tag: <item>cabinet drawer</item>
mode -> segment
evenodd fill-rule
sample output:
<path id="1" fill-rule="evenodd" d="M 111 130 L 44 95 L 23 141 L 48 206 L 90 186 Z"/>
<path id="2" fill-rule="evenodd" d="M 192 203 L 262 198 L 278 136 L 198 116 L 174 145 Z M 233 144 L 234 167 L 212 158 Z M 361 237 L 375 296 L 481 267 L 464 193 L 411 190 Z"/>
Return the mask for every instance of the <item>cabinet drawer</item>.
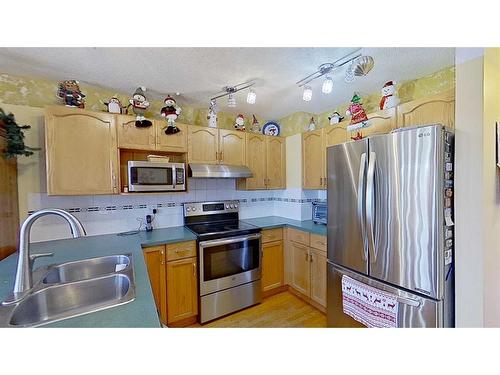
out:
<path id="1" fill-rule="evenodd" d="M 283 229 L 281 228 L 274 228 L 276 229 L 271 229 L 263 230 L 262 233 L 262 243 L 266 243 L 276 241 L 281 241 L 283 238 Z"/>
<path id="2" fill-rule="evenodd" d="M 288 239 L 291 241 L 299 243 L 304 245 L 309 246 L 309 234 L 310 233 L 299 230 L 297 230 L 289 228 L 288 231 Z"/>
<path id="3" fill-rule="evenodd" d="M 196 257 L 196 241 L 185 241 L 187 242 L 174 243 L 166 245 L 167 253 L 167 261 L 169 261 L 186 258 L 192 257 Z"/>
<path id="4" fill-rule="evenodd" d="M 326 236 L 324 236 L 316 234 L 310 234 L 310 246 L 313 248 L 327 252 L 327 240 Z"/>

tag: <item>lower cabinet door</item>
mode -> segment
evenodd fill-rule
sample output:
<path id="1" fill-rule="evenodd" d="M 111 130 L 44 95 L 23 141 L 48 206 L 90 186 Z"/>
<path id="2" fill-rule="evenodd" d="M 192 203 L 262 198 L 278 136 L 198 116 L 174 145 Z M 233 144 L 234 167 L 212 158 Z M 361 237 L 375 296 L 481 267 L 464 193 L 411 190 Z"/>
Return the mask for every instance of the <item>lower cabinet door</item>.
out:
<path id="1" fill-rule="evenodd" d="M 311 280 L 311 293 L 310 298 L 324 307 L 326 307 L 326 291 L 327 283 L 326 279 L 327 265 L 327 260 L 326 253 L 320 250 L 310 249 Z"/>
<path id="2" fill-rule="evenodd" d="M 159 246 L 156 246 L 144 248 L 144 255 L 145 261 L 156 306 L 160 316 L 162 323 L 166 324 L 167 320 L 166 281 L 165 252 L 165 248 L 164 244 Z"/>
<path id="3" fill-rule="evenodd" d="M 197 282 L 197 261 L 195 257 L 175 261 L 167 262 L 167 308 L 168 324 L 192 317 L 197 315 L 198 311 Z"/>
<path id="4" fill-rule="evenodd" d="M 309 250 L 307 246 L 301 245 L 290 241 L 291 263 L 291 286 L 301 293 L 309 297 L 310 295 L 310 279 Z"/>
<path id="5" fill-rule="evenodd" d="M 277 242 L 264 243 L 262 246 L 263 250 L 262 265 L 262 290 L 267 291 L 284 285 L 283 253 L 283 241 L 275 241 Z"/>

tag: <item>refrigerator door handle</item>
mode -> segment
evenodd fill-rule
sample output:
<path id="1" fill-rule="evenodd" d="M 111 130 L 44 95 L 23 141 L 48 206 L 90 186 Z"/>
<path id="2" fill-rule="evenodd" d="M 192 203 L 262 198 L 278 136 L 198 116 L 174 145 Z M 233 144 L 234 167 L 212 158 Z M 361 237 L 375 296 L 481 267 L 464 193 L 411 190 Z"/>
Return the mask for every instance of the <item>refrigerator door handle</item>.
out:
<path id="1" fill-rule="evenodd" d="M 363 260 L 367 261 L 368 255 L 368 247 L 366 233 L 365 220 L 365 216 L 363 211 L 365 194 L 364 195 L 365 180 L 366 158 L 366 153 L 362 153 L 360 161 L 358 180 L 357 195 L 357 213 L 358 219 L 361 229 L 363 240 Z"/>
<path id="2" fill-rule="evenodd" d="M 400 303 L 409 305 L 415 307 L 419 307 L 421 303 L 420 302 L 420 301 L 408 298 L 401 297 L 397 297 L 397 302 Z"/>
<path id="3" fill-rule="evenodd" d="M 375 196 L 374 187 L 375 171 L 376 157 L 376 153 L 371 151 L 369 157 L 367 176 L 366 199 L 366 214 L 368 230 L 368 249 L 371 250 L 370 259 L 370 263 L 374 263 L 376 260 L 376 252 L 374 238 L 374 204 Z"/>

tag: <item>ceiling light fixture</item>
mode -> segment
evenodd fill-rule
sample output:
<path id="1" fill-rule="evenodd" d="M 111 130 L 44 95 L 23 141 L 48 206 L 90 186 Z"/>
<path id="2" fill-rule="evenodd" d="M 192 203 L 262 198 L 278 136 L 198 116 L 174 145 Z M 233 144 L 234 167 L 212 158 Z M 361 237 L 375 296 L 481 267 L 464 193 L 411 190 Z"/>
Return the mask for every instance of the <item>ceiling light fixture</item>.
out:
<path id="1" fill-rule="evenodd" d="M 305 86 L 303 91 L 303 95 L 302 97 L 304 101 L 311 101 L 312 97 L 312 88 L 309 86 Z"/>
<path id="2" fill-rule="evenodd" d="M 252 86 L 256 83 L 254 82 L 247 82 L 243 83 L 233 86 L 224 86 L 220 92 L 210 99 L 212 101 L 225 96 L 228 96 L 228 104 L 227 102 L 228 107 L 234 108 L 236 105 L 235 93 L 239 91 L 243 90 Z M 250 92 L 246 102 L 251 104 L 255 103 L 256 95 L 252 89 L 253 95 L 253 103 L 250 103 L 251 96 L 249 100 Z"/>
<path id="3" fill-rule="evenodd" d="M 255 104 L 256 100 L 256 94 L 254 90 L 252 89 L 250 89 L 247 95 L 247 100 L 246 98 L 247 103 L 251 104 Z"/>
<path id="4" fill-rule="evenodd" d="M 328 75 L 322 85 L 322 91 L 324 94 L 328 94 L 332 92 L 333 86 L 333 81 Z"/>

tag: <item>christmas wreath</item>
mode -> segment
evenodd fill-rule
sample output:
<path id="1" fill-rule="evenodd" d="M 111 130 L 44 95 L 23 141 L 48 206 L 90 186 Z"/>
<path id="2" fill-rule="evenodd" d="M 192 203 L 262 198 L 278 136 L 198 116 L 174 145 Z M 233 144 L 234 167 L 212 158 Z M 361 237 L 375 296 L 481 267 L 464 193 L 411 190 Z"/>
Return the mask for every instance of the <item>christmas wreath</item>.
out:
<path id="1" fill-rule="evenodd" d="M 25 145 L 24 142 L 24 136 L 23 131 L 32 128 L 28 125 L 23 125 L 19 126 L 16 122 L 13 113 L 6 114 L 2 108 L 0 108 L 0 129 L 5 135 L 7 143 L 4 155 L 7 159 L 15 157 L 19 155 L 29 156 L 33 154 L 33 151 L 37 151 L 41 149 L 37 148 L 33 148 Z"/>

